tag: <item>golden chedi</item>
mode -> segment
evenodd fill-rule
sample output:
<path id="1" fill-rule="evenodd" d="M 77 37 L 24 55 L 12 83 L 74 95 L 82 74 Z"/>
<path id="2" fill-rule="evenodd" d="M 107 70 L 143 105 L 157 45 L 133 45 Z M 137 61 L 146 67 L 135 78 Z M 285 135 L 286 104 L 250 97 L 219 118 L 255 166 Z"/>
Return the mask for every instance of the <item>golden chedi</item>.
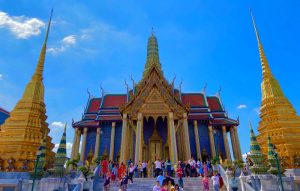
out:
<path id="1" fill-rule="evenodd" d="M 271 140 L 275 147 L 280 159 L 286 163 L 286 168 L 293 167 L 295 154 L 300 151 L 300 119 L 292 105 L 289 101 L 285 96 L 278 82 L 272 73 L 270 68 L 266 57 L 264 51 L 262 44 L 260 40 L 254 18 L 252 15 L 252 19 L 257 39 L 262 69 L 262 81 L 261 86 L 262 98 L 260 110 L 260 120 L 258 129 L 259 133 L 257 137 L 258 142 L 260 145 L 264 154 L 267 155 L 268 151 L 268 134 Z"/>
<path id="2" fill-rule="evenodd" d="M 52 150 L 54 146 L 51 142 L 51 137 L 48 135 L 50 130 L 48 127 L 44 98 L 43 74 L 46 51 L 46 47 L 51 21 L 51 16 L 50 18 L 44 42 L 41 50 L 39 59 L 34 73 L 31 80 L 27 85 L 21 98 L 11 112 L 10 116 L 0 128 L 0 158 L 2 159 L 2 163 L 0 166 L 3 171 L 29 171 L 33 169 L 37 151 L 43 140 L 45 137 L 46 143 L 46 160 L 49 164 L 53 158 L 54 154 Z"/>

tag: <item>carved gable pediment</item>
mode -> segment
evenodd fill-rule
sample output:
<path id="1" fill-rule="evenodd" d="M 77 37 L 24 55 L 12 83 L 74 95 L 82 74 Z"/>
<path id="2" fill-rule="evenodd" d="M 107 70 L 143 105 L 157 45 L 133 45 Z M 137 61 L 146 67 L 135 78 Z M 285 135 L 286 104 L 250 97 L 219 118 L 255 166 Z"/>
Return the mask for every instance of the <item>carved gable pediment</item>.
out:
<path id="1" fill-rule="evenodd" d="M 175 116 L 182 116 L 182 114 L 188 111 L 187 107 L 182 105 L 184 104 L 174 96 L 172 87 L 167 81 L 164 77 L 161 71 L 160 72 L 154 65 L 147 74 L 139 83 L 136 88 L 136 94 L 127 105 L 123 108 L 121 110 L 122 113 L 128 113 L 131 117 L 135 118 L 139 112 L 148 115 L 157 116 L 157 115 L 161 116 L 166 115 L 170 112 L 173 112 Z"/>

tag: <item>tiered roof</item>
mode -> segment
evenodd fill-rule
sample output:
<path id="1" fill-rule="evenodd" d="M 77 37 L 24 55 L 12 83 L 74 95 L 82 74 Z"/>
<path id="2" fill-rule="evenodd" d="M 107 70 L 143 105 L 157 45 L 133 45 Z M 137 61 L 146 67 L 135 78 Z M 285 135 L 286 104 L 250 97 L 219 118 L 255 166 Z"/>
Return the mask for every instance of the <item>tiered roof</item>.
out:
<path id="1" fill-rule="evenodd" d="M 0 107 L 0 125 L 4 123 L 5 120 L 9 117 L 10 113 L 4 109 Z"/>
<path id="2" fill-rule="evenodd" d="M 181 93 L 181 100 L 184 105 L 189 105 L 190 107 L 188 118 L 195 120 L 205 120 L 210 121 L 211 124 L 216 125 L 238 125 L 239 121 L 228 118 L 227 114 L 222 105 L 221 98 L 218 96 L 206 96 L 205 93 Z M 128 103 L 127 98 L 127 94 L 108 94 L 103 96 L 103 98 L 90 98 L 88 102 L 84 113 L 81 120 L 73 124 L 74 127 L 95 127 L 99 126 L 99 122 L 104 121 L 121 121 L 122 119 L 120 111 L 121 108 Z"/>

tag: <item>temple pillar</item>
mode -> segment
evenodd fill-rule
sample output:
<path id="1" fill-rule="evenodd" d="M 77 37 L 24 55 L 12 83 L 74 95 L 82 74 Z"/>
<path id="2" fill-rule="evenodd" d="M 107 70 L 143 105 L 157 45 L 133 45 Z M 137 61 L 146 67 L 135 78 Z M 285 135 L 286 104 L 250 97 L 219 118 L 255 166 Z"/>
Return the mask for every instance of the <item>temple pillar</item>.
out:
<path id="1" fill-rule="evenodd" d="M 84 128 L 83 137 L 81 149 L 80 161 L 84 162 L 85 154 L 86 145 L 86 141 L 88 129 L 87 127 Z"/>
<path id="2" fill-rule="evenodd" d="M 76 127 L 74 130 L 74 135 L 72 147 L 71 159 L 75 159 L 76 156 L 75 155 L 76 145 L 78 141 L 77 138 L 78 130 Z"/>
<path id="3" fill-rule="evenodd" d="M 242 155 L 240 145 L 239 139 L 237 131 L 237 127 L 235 126 L 233 127 L 235 139 L 236 145 L 237 155 L 237 159 L 242 160 Z"/>
<path id="4" fill-rule="evenodd" d="M 114 149 L 115 134 L 115 130 L 116 122 L 112 122 L 111 136 L 110 143 L 110 151 L 109 160 L 113 161 Z"/>
<path id="5" fill-rule="evenodd" d="M 215 145 L 214 140 L 212 127 L 210 124 L 208 127 L 209 134 L 210 146 L 211 152 L 211 156 L 213 159 L 216 155 Z"/>
<path id="6" fill-rule="evenodd" d="M 222 127 L 223 138 L 224 142 L 225 150 L 226 159 L 229 161 L 231 161 L 230 149 L 229 148 L 228 139 L 226 130 L 226 126 L 224 124 Z"/>
<path id="7" fill-rule="evenodd" d="M 142 142 L 142 135 L 143 137 L 142 133 L 143 123 L 143 118 L 142 113 L 138 113 L 138 117 L 136 130 L 136 134 L 135 151 L 135 161 L 134 159 L 135 164 L 138 164 L 140 160 L 141 163 L 142 161 L 142 153 L 143 155 L 142 150 L 143 145 Z"/>
<path id="8" fill-rule="evenodd" d="M 127 114 L 125 113 L 123 114 L 122 125 L 122 130 L 121 145 L 120 160 L 120 164 L 122 161 L 125 165 L 126 163 L 126 162 L 128 155 L 126 152 L 127 148 L 126 148 L 128 144 L 128 138 L 127 134 L 128 130 L 127 123 Z"/>
<path id="9" fill-rule="evenodd" d="M 200 159 L 201 160 L 202 160 L 201 157 L 200 144 L 200 142 L 198 130 L 198 125 L 197 120 L 194 120 L 194 129 L 195 139 L 196 147 L 197 159 L 201 158 Z"/>
<path id="10" fill-rule="evenodd" d="M 77 132 L 76 136 L 77 138 L 76 137 L 76 142 L 74 152 L 74 156 L 73 156 L 75 160 L 77 158 L 79 151 L 80 143 L 81 135 L 81 131 L 78 127 L 77 129 L 77 130 L 76 134 Z"/>
<path id="11" fill-rule="evenodd" d="M 184 149 L 186 150 L 185 155 L 186 153 L 185 160 L 189 160 L 191 156 L 190 145 L 189 133 L 188 128 L 188 124 L 187 115 L 185 112 L 183 115 L 183 131 L 184 143 L 185 147 Z"/>
<path id="12" fill-rule="evenodd" d="M 173 164 L 177 164 L 178 162 L 177 145 L 176 139 L 176 135 L 174 121 L 174 117 L 172 112 L 169 112 L 168 117 L 168 129 L 169 143 L 169 147 L 170 159 Z"/>
<path id="13" fill-rule="evenodd" d="M 237 156 L 236 141 L 235 140 L 234 129 L 232 128 L 230 128 L 230 135 L 232 146 L 233 153 L 234 157 L 234 160 L 237 160 L 238 157 Z"/>
<path id="14" fill-rule="evenodd" d="M 99 156 L 100 140 L 101 136 L 101 128 L 97 128 L 96 137 L 95 150 L 94 155 L 94 159 L 97 159 Z"/>

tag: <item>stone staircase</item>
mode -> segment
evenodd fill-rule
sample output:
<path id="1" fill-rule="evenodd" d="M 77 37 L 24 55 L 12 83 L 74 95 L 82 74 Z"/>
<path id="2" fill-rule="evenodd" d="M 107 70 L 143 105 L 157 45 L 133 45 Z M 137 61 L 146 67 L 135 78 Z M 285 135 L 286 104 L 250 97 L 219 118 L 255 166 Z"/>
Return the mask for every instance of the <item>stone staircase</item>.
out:
<path id="1" fill-rule="evenodd" d="M 154 184 L 155 186 L 156 180 L 155 178 L 134 178 L 133 180 L 133 184 L 128 183 L 127 191 L 152 191 Z M 203 178 L 198 177 L 196 178 L 188 178 L 190 179 L 185 178 L 183 179 L 184 181 L 184 191 L 199 191 L 203 190 L 202 179 Z M 119 185 L 113 183 L 110 187 L 110 191 L 118 191 L 119 189 Z M 210 182 L 210 190 L 213 190 L 212 183 L 211 179 Z M 175 183 L 178 183 L 178 179 L 176 177 L 175 179 Z"/>

